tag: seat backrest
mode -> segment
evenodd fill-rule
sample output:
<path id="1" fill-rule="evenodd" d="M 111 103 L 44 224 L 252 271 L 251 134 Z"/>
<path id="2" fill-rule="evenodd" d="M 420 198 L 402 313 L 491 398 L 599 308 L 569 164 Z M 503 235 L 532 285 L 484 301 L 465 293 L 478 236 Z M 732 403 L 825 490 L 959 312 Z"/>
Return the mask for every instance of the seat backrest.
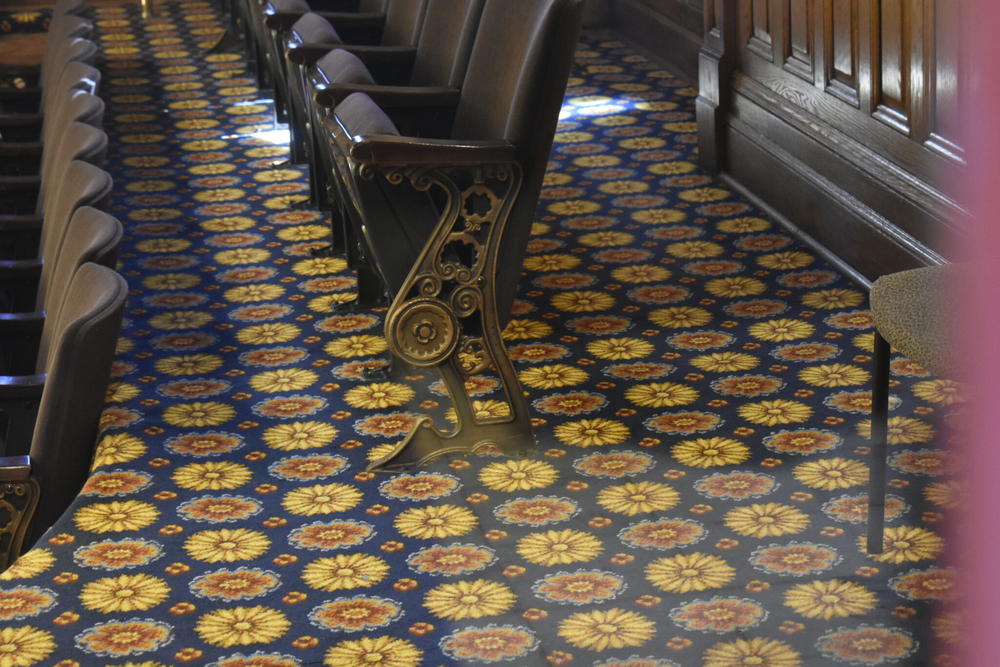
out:
<path id="1" fill-rule="evenodd" d="M 88 262 L 114 268 L 123 232 L 122 226 L 117 219 L 92 207 L 84 206 L 77 209 L 70 218 L 60 246 L 45 254 L 35 304 L 35 310 L 45 312 L 47 318 L 58 318 L 64 296 L 68 292 L 72 278 L 79 267 Z M 37 357 L 42 361 L 36 366 L 43 367 L 48 356 L 50 340 L 45 338 L 41 342 Z"/>
<path id="2" fill-rule="evenodd" d="M 62 41 L 74 37 L 89 38 L 93 31 L 93 25 L 89 20 L 69 14 L 54 15 L 50 22 L 43 51 L 42 68 L 46 66 Z"/>
<path id="3" fill-rule="evenodd" d="M 313 12 L 307 12 L 297 19 L 290 29 L 288 39 L 289 43 L 294 43 L 298 44 L 310 42 L 326 43 L 331 42 L 340 42 L 340 36 L 328 20 Z"/>
<path id="4" fill-rule="evenodd" d="M 75 37 L 63 41 L 61 46 L 57 50 L 50 65 L 44 71 L 40 80 L 41 93 L 39 108 L 44 109 L 46 97 L 58 83 L 66 64 L 73 62 L 82 62 L 92 66 L 96 60 L 97 48 L 95 43 L 88 39 Z"/>
<path id="5" fill-rule="evenodd" d="M 43 128 L 49 118 L 55 117 L 56 113 L 55 105 L 60 91 L 71 90 L 82 90 L 96 96 L 101 79 L 101 72 L 94 67 L 83 62 L 73 61 L 66 63 L 56 82 L 54 91 L 50 90 L 49 94 L 46 98 L 45 104 L 41 109 L 43 115 Z"/>
<path id="6" fill-rule="evenodd" d="M 86 477 L 92 460 L 98 426 L 128 288 L 124 279 L 110 268 L 87 263 L 80 267 L 75 273 L 58 317 L 44 323 L 52 346 L 45 369 L 47 377 L 40 402 L 30 451 L 33 475 L 41 485 L 40 501 L 32 524 L 42 529 L 50 525 L 73 500 Z M 25 543 L 30 544 L 40 531 L 36 528 Z"/>
<path id="7" fill-rule="evenodd" d="M 462 83 L 468 65 L 471 48 L 479 25 L 484 0 L 427 0 L 427 6 L 419 39 L 410 81 L 412 85 L 431 85 L 457 87 Z"/>
<path id="8" fill-rule="evenodd" d="M 382 45 L 397 46 L 416 46 L 422 25 L 427 0 L 389 0 L 381 41 Z"/>
<path id="9" fill-rule="evenodd" d="M 102 99 L 85 91 L 77 89 L 60 90 L 58 100 L 54 100 L 55 111 L 51 119 L 43 127 L 41 138 L 43 144 L 52 147 L 56 146 L 57 138 L 71 122 L 81 122 L 99 129 L 102 129 L 105 105 Z M 42 160 L 44 165 L 46 155 L 43 151 Z"/>
<path id="10" fill-rule="evenodd" d="M 92 206 L 103 210 L 105 201 L 111 190 L 113 183 L 110 175 L 102 169 L 91 164 L 78 160 L 73 160 L 62 173 L 54 172 L 55 186 L 49 194 L 39 245 L 39 254 L 43 248 L 55 249 L 61 244 L 70 218 L 75 210 L 83 205 Z"/>
<path id="11" fill-rule="evenodd" d="M 72 191 L 74 183 L 63 183 L 68 174 L 67 168 L 75 160 L 89 163 L 102 162 L 108 145 L 108 138 L 104 131 L 89 125 L 78 122 L 71 122 L 63 128 L 62 132 L 55 132 L 55 141 L 44 151 L 38 198 L 36 205 L 36 214 L 45 215 L 47 225 L 49 213 L 55 213 L 51 207 L 52 197 L 68 188 Z M 67 215 L 72 211 L 66 211 Z"/>
<path id="12" fill-rule="evenodd" d="M 504 275 L 498 275 L 498 313 L 504 321 L 509 314 L 531 225 L 551 147 L 582 20 L 582 0 L 486 0 L 452 128 L 452 139 L 504 139 L 515 145 L 522 170 L 522 188 L 510 214 L 502 252 Z"/>

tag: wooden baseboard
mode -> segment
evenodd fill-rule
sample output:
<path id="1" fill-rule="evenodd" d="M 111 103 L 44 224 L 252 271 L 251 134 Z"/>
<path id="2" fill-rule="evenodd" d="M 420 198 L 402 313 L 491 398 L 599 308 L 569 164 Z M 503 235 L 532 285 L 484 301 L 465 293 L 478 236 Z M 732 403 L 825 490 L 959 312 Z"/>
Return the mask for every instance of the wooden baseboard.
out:
<path id="1" fill-rule="evenodd" d="M 697 33 L 683 23 L 692 23 L 695 18 L 688 9 L 684 8 L 683 3 L 677 3 L 680 13 L 675 20 L 637 0 L 611 0 L 611 25 L 627 38 L 650 52 L 665 63 L 671 70 L 691 82 L 698 82 L 698 56 L 702 41 L 699 24 Z"/>
<path id="2" fill-rule="evenodd" d="M 877 178 L 860 170 L 843 157 L 817 143 L 808 149 L 826 151 L 823 159 L 806 162 L 781 143 L 780 118 L 773 118 L 766 135 L 757 126 L 730 115 L 724 133 L 724 169 L 726 176 L 746 194 L 750 192 L 757 205 L 764 204 L 779 220 L 800 234 L 803 240 L 863 283 L 887 273 L 946 261 L 930 245 L 912 235 L 884 215 L 885 209 L 909 210 L 911 216 L 927 218 L 923 224 L 913 219 L 906 221 L 922 230 L 941 226 L 912 201 L 907 201 Z M 862 192 L 869 202 L 861 200 L 854 192 Z M 796 141 L 811 142 L 810 138 L 796 137 Z M 845 183 L 850 183 L 852 192 L 845 189 Z M 830 173 L 838 176 L 836 180 L 829 178 Z M 870 204 L 882 204 L 881 209 Z"/>

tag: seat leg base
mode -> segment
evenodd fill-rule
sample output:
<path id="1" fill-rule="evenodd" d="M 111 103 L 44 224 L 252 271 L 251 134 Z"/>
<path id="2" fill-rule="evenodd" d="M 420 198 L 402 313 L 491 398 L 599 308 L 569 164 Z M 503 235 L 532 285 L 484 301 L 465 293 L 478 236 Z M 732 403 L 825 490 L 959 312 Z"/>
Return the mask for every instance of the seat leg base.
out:
<path id="1" fill-rule="evenodd" d="M 430 417 L 422 416 L 406 437 L 388 454 L 366 466 L 366 472 L 396 473 L 415 469 L 445 455 L 473 453 L 487 447 L 496 447 L 507 456 L 522 457 L 535 450 L 535 444 L 530 432 L 526 432 L 515 422 L 482 425 L 478 424 L 461 426 L 450 432 L 442 432 L 434 426 Z"/>

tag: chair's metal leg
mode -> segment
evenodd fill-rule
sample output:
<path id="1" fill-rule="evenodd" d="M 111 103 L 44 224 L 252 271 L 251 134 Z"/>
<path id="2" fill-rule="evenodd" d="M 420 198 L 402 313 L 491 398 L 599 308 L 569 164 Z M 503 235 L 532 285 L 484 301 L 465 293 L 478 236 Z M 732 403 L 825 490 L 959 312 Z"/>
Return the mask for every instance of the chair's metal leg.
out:
<path id="1" fill-rule="evenodd" d="M 883 552 L 883 541 L 886 485 L 888 433 L 890 347 L 888 342 L 875 330 L 873 386 L 871 421 L 871 442 L 869 488 L 867 552 L 877 554 Z"/>

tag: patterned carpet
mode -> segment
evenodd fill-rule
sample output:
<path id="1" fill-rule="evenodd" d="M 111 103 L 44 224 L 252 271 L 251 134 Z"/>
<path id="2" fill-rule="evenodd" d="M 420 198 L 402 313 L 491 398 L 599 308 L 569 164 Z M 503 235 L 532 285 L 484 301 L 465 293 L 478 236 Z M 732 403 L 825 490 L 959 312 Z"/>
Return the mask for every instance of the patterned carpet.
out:
<path id="1" fill-rule="evenodd" d="M 372 453 L 398 439 L 419 412 L 445 406 L 431 376 L 370 383 L 359 374 L 384 351 L 379 312 L 335 314 L 334 305 L 350 299 L 354 281 L 341 258 L 311 258 L 328 231 L 320 213 L 288 209 L 307 189 L 303 168 L 274 168 L 288 148 L 238 54 L 200 55 L 220 23 L 211 4 L 193 1 L 162 4 L 162 18 L 141 22 L 136 7 L 96 7 L 116 190 L 112 210 L 127 227 L 121 269 L 132 289 L 93 474 L 64 519 L 0 578 L 0 665 L 152 665 L 398 667 L 487 664 L 623 667 L 931 664 L 932 644 L 955 642 L 958 619 L 934 610 L 952 589 L 953 571 L 939 565 L 943 512 L 956 503 L 947 457 L 935 447 L 940 415 L 959 401 L 955 386 L 902 359 L 894 360 L 889 518 L 885 554 L 872 558 L 863 552 L 871 335 L 864 293 L 695 164 L 694 91 L 606 32 L 586 33 L 579 51 L 507 341 L 532 405 L 538 454 L 522 460 L 486 455 L 444 460 L 410 475 L 375 476 L 361 472 Z M 485 377 L 474 382 L 484 413 L 498 409 L 495 383 Z"/>

